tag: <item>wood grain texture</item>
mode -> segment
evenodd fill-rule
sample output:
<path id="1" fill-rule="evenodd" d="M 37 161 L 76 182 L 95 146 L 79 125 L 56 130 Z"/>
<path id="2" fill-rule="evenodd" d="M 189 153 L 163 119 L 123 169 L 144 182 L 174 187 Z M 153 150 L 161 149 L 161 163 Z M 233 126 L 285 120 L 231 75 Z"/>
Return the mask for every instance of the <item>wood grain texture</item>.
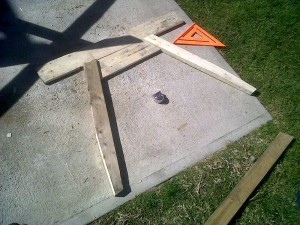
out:
<path id="1" fill-rule="evenodd" d="M 290 144 L 294 137 L 284 133 L 279 133 L 273 142 L 269 146 L 267 149 L 254 164 L 248 171 L 236 186 L 216 210 L 209 218 L 205 224 L 206 225 L 224 225 L 228 224 L 233 217 L 257 186 L 263 178 L 268 172 L 289 144 Z"/>
<path id="2" fill-rule="evenodd" d="M 105 46 L 93 45 L 96 47 L 90 46 L 88 50 L 84 50 L 71 53 L 51 61 L 42 66 L 38 71 L 38 74 L 44 83 L 49 83 L 75 72 L 81 70 L 83 64 L 90 61 L 94 59 L 100 59 L 113 53 L 123 49 L 131 45 L 137 46 L 144 41 L 141 39 L 151 34 L 159 34 L 167 31 L 185 22 L 182 19 L 178 17 L 176 13 L 172 12 L 163 16 L 153 19 L 132 29 L 123 39 L 119 37 L 120 42 Z M 137 43 L 132 44 L 128 44 L 130 38 Z"/>
<path id="3" fill-rule="evenodd" d="M 225 83 L 250 95 L 254 93 L 257 89 L 252 86 L 239 78 L 216 65 L 200 57 L 181 48 L 171 43 L 160 38 L 155 35 L 151 35 L 143 39 L 160 48 L 165 53 L 203 72 Z"/>
<path id="4" fill-rule="evenodd" d="M 128 47 L 110 55 L 99 60 L 99 62 L 101 66 L 102 77 L 108 77 L 117 73 L 150 57 L 160 52 L 160 49 L 155 46 L 144 42 L 138 45 L 132 45 Z"/>
<path id="5" fill-rule="evenodd" d="M 88 89 L 90 96 L 90 101 L 93 118 L 96 131 L 96 136 L 105 167 L 114 196 L 123 190 L 123 186 L 118 162 L 114 143 L 110 124 L 105 100 L 101 80 L 101 74 L 97 60 L 92 61 L 83 65 L 87 79 Z"/>

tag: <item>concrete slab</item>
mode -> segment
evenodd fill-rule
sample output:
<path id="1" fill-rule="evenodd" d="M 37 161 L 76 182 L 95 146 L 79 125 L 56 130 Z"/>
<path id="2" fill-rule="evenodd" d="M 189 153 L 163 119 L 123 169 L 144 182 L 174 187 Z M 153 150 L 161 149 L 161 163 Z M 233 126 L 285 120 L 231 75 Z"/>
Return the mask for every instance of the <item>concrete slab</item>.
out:
<path id="1" fill-rule="evenodd" d="M 255 97 L 247 95 L 192 68 L 166 55 L 161 54 L 142 63 L 108 81 L 105 86 L 105 91 L 111 116 L 111 120 L 124 181 L 130 186 L 131 191 L 122 197 L 113 197 L 104 169 L 102 160 L 97 146 L 89 103 L 86 80 L 82 72 L 49 86 L 42 83 L 34 72 L 35 65 L 63 54 L 81 45 L 122 34 L 127 30 L 152 18 L 175 10 L 190 25 L 191 21 L 173 0 L 158 1 L 134 0 L 100 1 L 89 0 L 83 1 L 40 1 L 36 0 L 18 1 L 14 0 L 9 2 L 16 17 L 29 22 L 22 26 L 17 36 L 10 37 L 6 30 L 2 36 L 17 45 L 11 49 L 6 48 L 7 58 L 1 59 L 0 78 L 0 101 L 1 105 L 0 132 L 0 174 L 0 224 L 8 224 L 14 222 L 29 224 L 86 224 L 148 189 L 160 183 L 226 145 L 229 141 L 235 141 L 272 118 Z M 232 69 L 213 47 L 197 47 L 187 46 L 186 49 L 208 60 L 233 73 Z M 167 105 L 157 105 L 150 96 L 160 89 L 170 99 Z M 173 40 L 186 26 L 162 36 L 167 40 Z"/>

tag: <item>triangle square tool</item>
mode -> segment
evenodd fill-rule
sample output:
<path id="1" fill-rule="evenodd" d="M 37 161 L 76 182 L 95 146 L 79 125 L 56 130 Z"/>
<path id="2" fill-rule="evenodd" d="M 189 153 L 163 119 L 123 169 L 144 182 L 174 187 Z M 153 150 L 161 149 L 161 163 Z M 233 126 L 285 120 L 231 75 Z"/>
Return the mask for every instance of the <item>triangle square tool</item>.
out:
<path id="1" fill-rule="evenodd" d="M 189 32 L 185 35 L 185 36 L 180 39 L 180 40 L 193 41 L 210 42 L 212 40 L 206 36 L 202 35 L 202 37 L 199 33 L 199 30 L 195 28 L 194 28 Z"/>
<path id="2" fill-rule="evenodd" d="M 173 41 L 174 44 L 189 45 L 206 46 L 225 47 L 225 45 L 218 40 L 199 26 L 195 23 L 194 23 L 189 27 Z"/>

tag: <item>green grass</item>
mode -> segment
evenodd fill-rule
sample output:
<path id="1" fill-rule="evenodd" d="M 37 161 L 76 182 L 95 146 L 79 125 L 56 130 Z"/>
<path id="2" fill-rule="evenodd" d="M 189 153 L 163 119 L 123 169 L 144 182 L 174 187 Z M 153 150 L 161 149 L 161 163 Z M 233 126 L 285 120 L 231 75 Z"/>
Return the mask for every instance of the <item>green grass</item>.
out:
<path id="1" fill-rule="evenodd" d="M 296 201 L 296 194 L 300 187 L 300 150 L 299 146 L 300 134 L 300 59 L 300 41 L 299 37 L 300 5 L 299 1 L 277 0 L 232 0 L 228 1 L 198 0 L 178 0 L 177 2 L 193 20 L 224 43 L 227 47 L 219 51 L 240 76 L 259 90 L 259 100 L 267 109 L 273 117 L 272 121 L 238 141 L 228 146 L 222 151 L 188 169 L 151 191 L 141 195 L 99 219 L 91 224 L 203 224 L 275 137 L 280 130 L 296 137 L 296 141 L 281 158 L 238 213 L 231 224 L 281 224 L 295 225 L 300 223 L 300 211 Z"/>

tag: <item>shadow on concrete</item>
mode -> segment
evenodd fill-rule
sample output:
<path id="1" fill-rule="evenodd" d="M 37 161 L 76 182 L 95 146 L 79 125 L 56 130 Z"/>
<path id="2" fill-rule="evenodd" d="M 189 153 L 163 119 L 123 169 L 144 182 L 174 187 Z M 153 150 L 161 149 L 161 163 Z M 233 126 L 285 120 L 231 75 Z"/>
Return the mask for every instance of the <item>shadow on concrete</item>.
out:
<path id="1" fill-rule="evenodd" d="M 103 48 L 110 47 L 110 46 L 123 45 L 138 43 L 141 43 L 142 41 L 142 40 L 133 36 L 129 35 L 122 35 L 124 36 L 115 37 L 107 39 L 104 39 L 96 43 L 90 44 L 85 47 L 82 48 L 81 51 L 88 50 Z"/>
<path id="2" fill-rule="evenodd" d="M 0 3 L 0 30 L 2 38 L 0 40 L 0 45 L 1 49 L 0 56 L 0 66 L 5 66 L 16 65 L 26 63 L 40 64 L 50 60 L 51 58 L 55 58 L 71 50 L 77 50 L 83 46 L 91 43 L 80 39 L 83 34 L 100 18 L 113 3 L 114 1 L 99 0 L 94 3 L 71 25 L 62 33 L 24 21 L 18 18 L 9 4 L 7 0 L 2 0 Z M 50 44 L 44 44 L 32 43 L 29 38 L 28 34 L 30 34 L 54 41 Z"/>
<path id="3" fill-rule="evenodd" d="M 7 0 L 2 0 L 0 4 L 0 67 L 23 64 L 27 63 L 29 64 L 19 73 L 5 86 L 0 91 L 0 117 L 6 113 L 35 83 L 39 78 L 36 72 L 37 67 L 49 61 L 67 53 L 78 50 L 92 43 L 81 39 L 81 37 L 92 25 L 98 21 L 115 1 L 115 0 L 108 1 L 102 0 L 95 1 L 81 16 L 62 33 L 21 20 L 17 18 Z M 108 86 L 106 86 L 106 97 L 108 103 L 108 107 L 113 135 L 116 147 L 118 160 L 120 165 L 122 179 L 124 187 L 124 191 L 119 196 L 126 196 L 130 191 L 129 181 L 124 157 L 118 131 L 116 120 Z M 128 35 L 122 37 L 114 38 L 101 41 L 90 47 L 86 47 L 85 50 L 113 45 L 136 43 L 141 41 Z M 52 44 L 40 44 L 32 43 L 28 37 L 28 33 L 33 35 L 52 40 Z"/>
<path id="4" fill-rule="evenodd" d="M 16 16 L 12 8 L 7 0 L 1 0 L 0 5 L 0 66 L 8 66 L 26 63 L 30 64 L 20 72 L 5 86 L 0 91 L 0 117 L 10 109 L 29 89 L 39 78 L 36 72 L 37 67 L 53 59 L 70 52 L 78 50 L 91 43 L 80 39 L 83 34 L 95 23 L 99 20 L 115 1 L 115 0 L 108 1 L 104 0 L 100 0 L 96 1 L 62 33 L 21 20 Z M 49 39 L 53 41 L 50 45 L 32 43 L 28 37 L 28 34 L 32 34 L 41 37 Z M 137 42 L 130 39 L 126 38 L 121 41 L 124 42 Z M 111 40 L 110 43 L 115 45 L 119 40 Z M 105 42 L 107 45 L 107 39 Z"/>
<path id="5" fill-rule="evenodd" d="M 77 50 L 77 52 L 82 51 L 105 48 L 111 46 L 122 45 L 138 43 L 142 42 L 142 40 L 132 36 L 128 35 L 123 35 L 125 36 L 116 37 L 102 40 L 96 43 L 90 44 L 87 46 L 81 49 Z M 83 68 L 83 67 L 79 68 L 78 68 L 60 78 L 58 78 L 52 81 L 46 83 L 49 85 L 56 83 L 84 69 Z M 127 70 L 129 69 L 128 67 L 121 71 L 122 72 L 125 70 Z M 41 67 L 36 67 L 37 72 L 40 68 Z M 111 76 L 106 77 L 109 79 L 113 77 Z M 119 74 L 120 72 L 119 70 L 116 74 Z M 134 66 L 139 63 L 137 63 L 132 66 Z"/>
<path id="6" fill-rule="evenodd" d="M 58 55 L 64 51 L 59 49 L 55 49 L 52 45 L 36 43 L 32 43 L 28 37 L 32 35 L 54 41 L 60 39 L 64 39 L 63 33 L 58 32 L 26 21 L 21 20 L 12 16 L 1 16 L 0 19 L 1 19 L 0 32 L 2 32 L 2 39 L 0 39 L 0 46 L 1 50 L 0 55 L 0 67 L 10 66 L 22 64 L 29 63 L 39 64 L 52 58 Z M 73 47 L 75 44 L 77 48 L 91 43 L 81 39 L 77 41 L 74 40 Z"/>

